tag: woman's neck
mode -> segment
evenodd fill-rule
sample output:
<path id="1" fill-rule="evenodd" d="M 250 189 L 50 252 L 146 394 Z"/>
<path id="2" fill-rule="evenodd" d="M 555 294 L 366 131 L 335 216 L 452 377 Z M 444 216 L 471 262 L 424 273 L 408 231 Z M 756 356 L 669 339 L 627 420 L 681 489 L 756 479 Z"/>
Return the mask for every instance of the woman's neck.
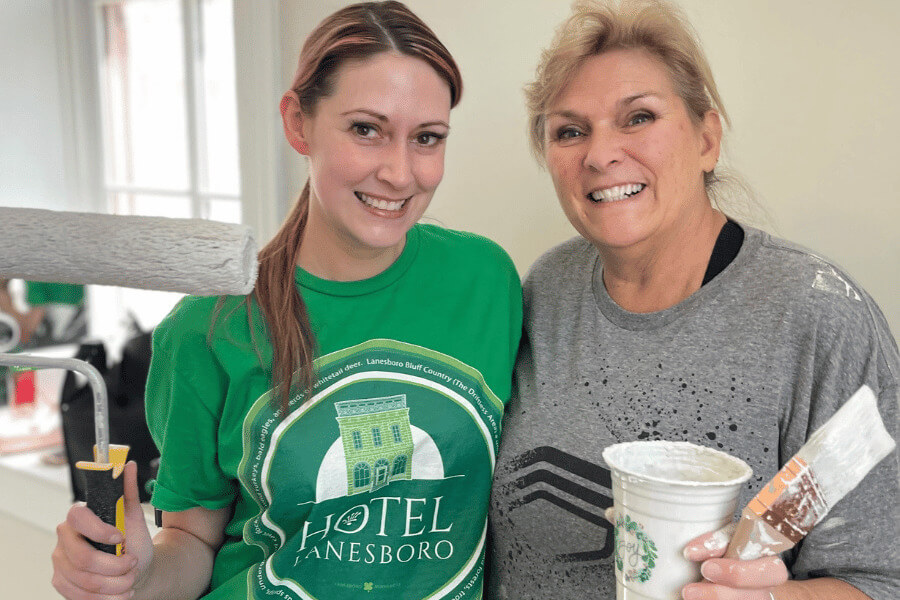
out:
<path id="1" fill-rule="evenodd" d="M 661 232 L 637 247 L 628 249 L 606 248 L 599 249 L 603 263 L 603 282 L 610 296 L 619 306 L 628 311 L 638 313 L 647 313 L 661 311 L 676 305 L 700 289 L 716 239 L 727 218 L 720 212 L 710 207 L 697 218 L 686 220 L 685 225 L 668 232 Z"/>
<path id="2" fill-rule="evenodd" d="M 398 245 L 386 248 L 365 248 L 354 240 L 342 235 L 331 227 L 320 221 L 311 211 L 306 225 L 297 258 L 297 265 L 316 277 L 333 281 L 358 281 L 373 277 L 381 273 L 391 266 L 402 253 L 405 244 L 405 240 Z"/>

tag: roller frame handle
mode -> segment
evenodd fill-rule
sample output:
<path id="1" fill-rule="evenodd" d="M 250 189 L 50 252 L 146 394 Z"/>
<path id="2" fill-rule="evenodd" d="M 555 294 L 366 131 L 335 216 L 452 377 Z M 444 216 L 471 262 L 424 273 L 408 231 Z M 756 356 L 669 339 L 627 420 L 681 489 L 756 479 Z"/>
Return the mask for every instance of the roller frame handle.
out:
<path id="1" fill-rule="evenodd" d="M 124 478 L 123 473 L 129 447 L 122 445 L 110 445 L 109 452 L 111 462 L 87 461 L 80 461 L 75 464 L 84 479 L 84 487 L 87 507 L 104 522 L 114 526 L 125 536 L 124 507 Z M 91 539 L 87 540 L 97 549 L 110 554 L 120 555 L 125 551 L 124 544 L 109 544 L 97 542 Z M 95 459 L 98 450 L 95 445 Z"/>
<path id="2" fill-rule="evenodd" d="M 95 449 L 95 461 L 102 463 L 109 463 L 109 433 L 108 396 L 106 386 L 102 376 L 98 370 L 89 363 L 75 358 L 37 356 L 32 354 L 22 354 L 16 353 L 6 354 L 0 353 L 0 366 L 25 367 L 35 369 L 65 369 L 75 371 L 82 374 L 88 379 L 94 399 Z"/>
<path id="3" fill-rule="evenodd" d="M 99 371 L 89 363 L 75 358 L 61 358 L 37 356 L 29 354 L 0 354 L 0 366 L 26 367 L 35 369 L 52 368 L 73 370 L 82 374 L 88 379 L 94 398 L 95 447 L 93 461 L 78 461 L 75 466 L 83 475 L 85 482 L 85 495 L 88 507 L 105 522 L 118 528 L 125 536 L 124 517 L 124 489 L 122 472 L 127 458 L 128 446 L 109 444 L 108 396 L 105 383 Z M 102 551 L 119 555 L 125 550 L 123 545 L 102 544 L 89 540 L 96 547 Z"/>

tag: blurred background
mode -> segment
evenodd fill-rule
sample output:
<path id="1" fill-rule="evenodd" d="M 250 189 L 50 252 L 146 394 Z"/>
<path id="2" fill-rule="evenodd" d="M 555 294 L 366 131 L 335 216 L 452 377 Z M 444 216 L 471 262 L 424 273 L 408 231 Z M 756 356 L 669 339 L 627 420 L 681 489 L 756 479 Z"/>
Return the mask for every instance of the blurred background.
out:
<path id="1" fill-rule="evenodd" d="M 303 37 L 324 17 L 349 1 L 327 0 L 0 0 L 0 206 L 216 219 L 250 224 L 261 246 L 271 236 L 306 181 L 304 164 L 283 140 L 278 103 L 292 76 Z M 740 218 L 814 249 L 847 269 L 881 306 L 895 335 L 900 329 L 900 238 L 896 229 L 900 220 L 900 121 L 892 112 L 900 103 L 899 40 L 900 4 L 894 0 L 679 0 L 703 41 L 733 126 L 726 134 L 724 163 L 750 183 L 757 200 Z M 491 236 L 508 250 L 522 275 L 542 252 L 575 234 L 558 207 L 549 176 L 536 165 L 527 146 L 521 87 L 532 78 L 539 54 L 569 10 L 569 0 L 408 0 L 407 4 L 431 26 L 456 57 L 466 82 L 462 103 L 452 114 L 445 178 L 426 216 L 447 226 Z M 54 502 L 23 515 L 24 492 L 0 481 L 0 528 L 25 545 L 0 549 L 0 580 L 26 582 L 27 598 L 51 597 L 48 555 L 53 529 L 66 505 Z M 90 285 L 84 297 L 87 337 L 109 341 L 112 359 L 133 328 L 152 329 L 179 296 Z M 13 281 L 10 288 L 20 309 L 27 310 L 25 283 Z M 34 489 L 59 491 L 51 475 Z"/>

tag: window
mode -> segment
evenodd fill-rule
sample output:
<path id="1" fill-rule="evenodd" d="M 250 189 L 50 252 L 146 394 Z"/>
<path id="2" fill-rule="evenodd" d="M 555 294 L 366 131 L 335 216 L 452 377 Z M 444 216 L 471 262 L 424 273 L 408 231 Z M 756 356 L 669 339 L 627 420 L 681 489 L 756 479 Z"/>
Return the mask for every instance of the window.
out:
<path id="1" fill-rule="evenodd" d="M 242 196 L 238 136 L 233 0 L 91 0 L 85 16 L 95 31 L 96 45 L 91 45 L 96 85 L 94 105 L 100 105 L 99 123 L 93 124 L 100 141 L 92 156 L 99 156 L 97 194 L 105 204 L 96 209 L 115 214 L 209 219 L 230 222 L 242 222 Z M 115 338 L 126 314 L 133 315 L 143 330 L 154 327 L 182 295 L 125 288 L 92 289 L 89 308 L 92 336 Z"/>
<path id="2" fill-rule="evenodd" d="M 374 464 L 374 486 L 381 487 L 387 483 L 389 476 L 389 464 L 387 460 L 383 458 L 380 458 Z"/>
<path id="3" fill-rule="evenodd" d="M 391 427 L 393 435 L 394 441 L 397 445 L 402 443 L 402 437 L 399 425 L 393 424 Z"/>
<path id="4" fill-rule="evenodd" d="M 405 473 L 406 471 L 407 459 L 405 455 L 399 455 L 394 461 L 392 471 L 392 476 Z"/>
<path id="5" fill-rule="evenodd" d="M 372 428 L 373 443 L 376 448 L 382 446 L 382 441 L 381 437 L 380 428 Z"/>
<path id="6" fill-rule="evenodd" d="M 362 442 L 361 435 L 359 431 L 352 432 L 352 437 L 354 449 L 358 450 L 362 449 Z"/>
<path id="7" fill-rule="evenodd" d="M 354 468 L 354 488 L 363 488 L 367 486 L 371 483 L 371 473 L 369 465 L 363 462 L 357 463 Z"/>
<path id="8" fill-rule="evenodd" d="M 238 152 L 232 0 L 98 0 L 96 16 L 99 34 L 98 65 L 101 103 L 104 168 L 103 186 L 111 213 L 121 214 L 205 218 L 230 222 L 241 221 L 241 189 Z"/>

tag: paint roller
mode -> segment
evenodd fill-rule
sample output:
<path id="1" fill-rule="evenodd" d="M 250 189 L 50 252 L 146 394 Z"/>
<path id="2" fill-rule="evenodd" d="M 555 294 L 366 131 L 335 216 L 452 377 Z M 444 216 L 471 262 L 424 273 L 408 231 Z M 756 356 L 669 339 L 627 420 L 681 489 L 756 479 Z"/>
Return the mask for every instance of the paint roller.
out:
<path id="1" fill-rule="evenodd" d="M 62 283 L 108 285 L 200 295 L 245 295 L 253 290 L 257 272 L 257 249 L 250 227 L 196 219 L 125 216 L 0 207 L 0 279 L 20 279 Z M 128 446 L 110 444 L 107 389 L 100 373 L 91 364 L 72 358 L 53 358 L 24 354 L 0 354 L 0 366 L 70 369 L 85 375 L 92 389 L 94 398 L 95 444 L 93 461 L 80 461 L 75 465 L 85 478 L 85 494 L 88 507 L 103 520 L 124 532 L 124 492 L 121 474 L 127 458 Z M 95 547 L 109 553 L 122 554 L 124 547 L 94 543 Z"/>

